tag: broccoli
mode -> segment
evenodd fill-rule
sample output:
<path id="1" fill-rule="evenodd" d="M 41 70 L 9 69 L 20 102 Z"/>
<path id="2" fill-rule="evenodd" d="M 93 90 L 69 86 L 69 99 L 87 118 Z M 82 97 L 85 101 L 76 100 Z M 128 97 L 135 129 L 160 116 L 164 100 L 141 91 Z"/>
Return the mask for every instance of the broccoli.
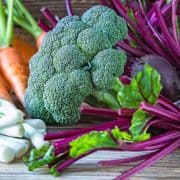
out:
<path id="1" fill-rule="evenodd" d="M 106 49 L 101 51 L 93 58 L 93 59 L 91 62 L 92 68 L 91 72 L 92 76 L 92 79 L 94 87 L 98 90 L 102 90 L 107 89 L 105 90 L 110 90 L 113 85 L 114 79 L 114 77 L 118 77 L 119 75 L 123 73 L 123 68 L 125 64 L 126 55 L 125 54 L 123 51 L 118 51 L 114 49 Z M 108 76 L 106 75 L 107 73 L 108 75 Z"/>
<path id="2" fill-rule="evenodd" d="M 30 62 L 30 76 L 28 80 L 28 87 L 25 92 L 24 104 L 27 111 L 32 117 L 45 119 L 44 120 L 49 123 L 70 124 L 78 122 L 80 118 L 80 107 L 87 97 L 94 96 L 95 98 L 100 91 L 108 93 L 111 89 L 115 78 L 119 76 L 123 73 L 124 65 L 126 61 L 126 56 L 124 52 L 113 48 L 117 40 L 122 40 L 127 35 L 127 27 L 125 21 L 121 18 L 112 10 L 106 7 L 98 5 L 93 7 L 84 13 L 82 17 L 76 16 L 68 16 L 61 19 L 53 30 L 47 33 L 37 54 L 33 56 Z"/>

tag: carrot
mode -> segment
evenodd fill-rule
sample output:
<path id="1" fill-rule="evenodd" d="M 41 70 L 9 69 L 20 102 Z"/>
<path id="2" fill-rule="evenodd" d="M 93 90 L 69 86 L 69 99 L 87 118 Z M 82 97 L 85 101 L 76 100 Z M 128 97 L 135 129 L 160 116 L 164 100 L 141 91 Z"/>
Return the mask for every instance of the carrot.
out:
<path id="1" fill-rule="evenodd" d="M 23 4 L 21 0 L 15 0 L 14 3 L 14 14 L 13 19 L 15 23 L 24 29 L 31 34 L 34 38 L 36 42 L 37 48 L 39 48 L 41 42 L 45 34 L 45 33 L 38 25 L 36 21 L 30 13 Z"/>
<path id="2" fill-rule="evenodd" d="M 19 51 L 22 56 L 23 60 L 23 63 L 26 65 L 30 64 L 29 63 L 30 58 L 36 53 L 37 50 L 38 49 L 34 46 L 29 42 L 24 39 L 20 36 L 16 36 L 18 35 L 14 36 L 13 41 L 13 47 Z"/>
<path id="3" fill-rule="evenodd" d="M 37 48 L 39 48 L 45 35 L 46 35 L 46 32 L 42 31 L 42 32 L 36 39 L 36 44 Z"/>
<path id="4" fill-rule="evenodd" d="M 5 80 L 4 79 L 0 73 L 0 98 L 2 98 L 7 100 L 11 102 L 12 102 L 12 99 L 8 91 Z"/>
<path id="5" fill-rule="evenodd" d="M 6 79 L 10 85 L 13 89 L 20 102 L 23 103 L 24 99 L 24 92 L 27 87 L 28 74 L 27 69 L 23 66 L 23 62 L 22 58 L 20 54 L 16 49 L 9 47 L 7 48 L 5 48 L 1 49 L 0 54 L 0 67 L 3 75 Z"/>
<path id="6" fill-rule="evenodd" d="M 3 2 L 3 0 L 0 0 L 0 69 L 2 73 L 3 76 L 13 89 L 20 102 L 23 103 L 24 99 L 24 92 L 27 86 L 28 73 L 28 69 L 24 66 L 22 57 L 19 52 L 19 51 L 12 47 L 11 47 L 13 36 L 13 9 L 15 1 L 13 0 L 6 0 L 7 8 L 8 14 L 7 12 L 7 17 L 5 17 L 5 6 Z"/>

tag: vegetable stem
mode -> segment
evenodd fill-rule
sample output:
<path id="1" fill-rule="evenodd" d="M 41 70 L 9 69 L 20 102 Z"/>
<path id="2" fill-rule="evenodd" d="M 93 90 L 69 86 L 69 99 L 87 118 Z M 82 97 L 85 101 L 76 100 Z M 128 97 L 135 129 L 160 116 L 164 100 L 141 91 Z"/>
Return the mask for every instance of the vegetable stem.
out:
<path id="1" fill-rule="evenodd" d="M 178 122 L 180 122 L 180 113 L 176 113 L 176 114 L 170 111 L 163 109 L 159 107 L 154 106 L 143 102 L 142 104 L 141 102 L 140 109 L 155 115 L 158 116 L 165 118 L 174 120 Z"/>
<path id="2" fill-rule="evenodd" d="M 68 16 L 73 16 L 72 7 L 71 5 L 71 1 L 70 0 L 66 0 L 65 2 L 66 4 L 66 8 Z"/>
<path id="3" fill-rule="evenodd" d="M 128 179 L 135 174 L 141 171 L 145 168 L 150 166 L 154 164 L 158 161 L 166 156 L 175 150 L 180 146 L 180 140 L 177 140 L 175 141 L 165 148 L 159 151 L 154 155 L 141 163 L 128 171 L 125 173 L 115 178 L 117 180 L 124 180 Z"/>
<path id="4" fill-rule="evenodd" d="M 5 36 L 6 30 L 6 20 L 4 12 L 4 8 L 2 0 L 0 0 L 0 43 L 2 41 L 1 38 Z"/>
<path id="5" fill-rule="evenodd" d="M 46 19 L 51 23 L 53 27 L 55 27 L 58 21 L 57 21 L 55 17 L 48 9 L 49 8 L 44 7 L 42 8 L 40 9 L 42 10 L 40 10 Z"/>
<path id="6" fill-rule="evenodd" d="M 18 12 L 22 14 L 23 14 L 23 18 L 17 15 L 14 15 L 14 20 L 17 24 L 21 26 L 26 30 L 29 32 L 36 38 L 42 33 L 42 31 L 38 26 L 36 21 L 28 11 L 22 3 L 21 0 L 16 0 L 15 3 L 15 7 Z"/>
<path id="7" fill-rule="evenodd" d="M 8 12 L 7 26 L 6 31 L 5 39 L 4 43 L 4 47 L 9 47 L 12 42 L 13 34 L 13 12 L 14 0 L 7 0 Z"/>

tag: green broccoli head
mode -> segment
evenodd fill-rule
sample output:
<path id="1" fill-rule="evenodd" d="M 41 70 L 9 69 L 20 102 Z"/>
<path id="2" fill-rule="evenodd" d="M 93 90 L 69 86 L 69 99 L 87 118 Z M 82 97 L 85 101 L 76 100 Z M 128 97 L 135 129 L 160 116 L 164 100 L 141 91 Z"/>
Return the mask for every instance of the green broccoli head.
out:
<path id="1" fill-rule="evenodd" d="M 24 105 L 29 114 L 34 118 L 41 118 L 50 123 L 69 124 L 76 123 L 80 117 L 80 107 L 85 98 L 91 95 L 98 90 L 107 91 L 111 89 L 114 79 L 123 73 L 123 70 L 126 59 L 125 52 L 113 49 L 116 41 L 125 37 L 127 32 L 125 23 L 123 19 L 117 16 L 115 12 L 108 8 L 103 6 L 94 6 L 80 17 L 76 16 L 68 16 L 60 20 L 54 29 L 47 33 L 37 54 L 33 56 L 30 62 L 30 76 L 28 80 L 28 87 L 25 93 Z"/>
<path id="2" fill-rule="evenodd" d="M 69 124 L 74 123 L 78 121 L 80 116 L 79 109 L 79 108 L 83 101 L 85 97 L 89 95 L 92 91 L 92 83 L 91 81 L 89 72 L 86 72 L 82 70 L 76 70 L 69 73 L 60 73 L 55 75 L 47 82 L 45 86 L 43 95 L 44 101 L 45 106 L 52 115 L 54 117 L 55 121 L 61 124 Z"/>
<path id="3" fill-rule="evenodd" d="M 112 11 L 112 10 L 105 6 L 97 5 L 96 5 L 84 12 L 81 18 L 81 20 L 87 24 L 92 27 L 95 23 L 96 24 L 99 18 L 103 13 L 108 11 Z"/>
<path id="4" fill-rule="evenodd" d="M 61 73 L 62 72 L 70 72 L 76 69 L 79 69 L 83 67 L 88 63 L 88 59 L 86 57 L 76 45 L 66 45 L 59 49 L 54 57 L 53 62 L 57 72 Z"/>
<path id="5" fill-rule="evenodd" d="M 112 44 L 113 45 L 118 41 L 123 39 L 127 36 L 128 30 L 127 25 L 124 19 L 116 14 L 113 10 L 103 6 L 99 5 L 98 5 L 91 8 L 85 12 L 82 16 L 82 21 L 86 23 L 91 26 L 95 27 L 95 28 L 99 29 L 108 37 Z"/>
<path id="6" fill-rule="evenodd" d="M 118 51 L 114 49 L 106 49 L 104 50 L 99 52 L 94 58 L 91 63 L 92 67 L 91 73 L 92 75 L 92 80 L 94 87 L 98 90 L 102 90 L 107 89 L 105 90 L 110 90 L 113 84 L 115 77 L 119 77 L 123 72 L 123 68 L 125 64 L 126 55 L 125 54 L 123 51 Z"/>
<path id="7" fill-rule="evenodd" d="M 112 47 L 111 43 L 108 38 L 108 37 L 104 35 L 101 31 L 94 28 L 88 28 L 79 33 L 77 41 L 77 45 L 88 57 L 92 57 L 100 51 L 104 49 L 106 49 Z"/>

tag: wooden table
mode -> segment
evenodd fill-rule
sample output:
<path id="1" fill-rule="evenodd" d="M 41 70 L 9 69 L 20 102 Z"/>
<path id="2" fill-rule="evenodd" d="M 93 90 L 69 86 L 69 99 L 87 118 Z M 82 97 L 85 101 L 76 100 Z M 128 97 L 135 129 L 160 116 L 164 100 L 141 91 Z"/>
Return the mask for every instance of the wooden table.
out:
<path id="1" fill-rule="evenodd" d="M 97 163 L 98 161 L 106 159 L 114 159 L 120 157 L 126 157 L 134 154 L 129 153 L 104 152 L 99 152 L 83 159 L 73 165 L 65 171 L 59 179 L 76 180 L 74 179 L 81 180 L 109 180 L 120 174 L 122 172 L 132 167 L 133 164 L 129 165 L 130 164 L 116 167 L 104 168 L 98 166 Z M 161 179 L 172 180 L 176 180 L 180 179 L 180 151 L 176 151 L 176 152 L 170 155 L 166 158 L 160 161 L 153 166 L 145 170 L 131 179 L 133 180 L 157 180 Z M 17 161 L 17 162 L 8 165 L 4 164 L 0 164 L 0 180 L 19 180 L 23 179 L 28 180 L 43 180 L 47 179 L 49 180 L 54 179 L 58 179 L 53 177 L 47 173 L 47 169 L 43 169 L 33 172 L 29 172 L 26 166 L 22 163 Z M 38 0 L 24 0 L 24 2 L 36 18 L 40 17 L 39 9 L 43 6 L 47 7 L 54 13 L 60 17 L 62 17 L 66 15 L 64 0 L 46 0 L 42 1 Z M 99 2 L 95 0 L 72 0 L 73 8 L 74 12 L 78 14 L 82 12 L 87 8 Z M 54 131 L 64 129 L 76 128 L 86 126 L 90 123 L 82 124 L 83 123 L 70 127 L 49 127 L 47 131 Z"/>

